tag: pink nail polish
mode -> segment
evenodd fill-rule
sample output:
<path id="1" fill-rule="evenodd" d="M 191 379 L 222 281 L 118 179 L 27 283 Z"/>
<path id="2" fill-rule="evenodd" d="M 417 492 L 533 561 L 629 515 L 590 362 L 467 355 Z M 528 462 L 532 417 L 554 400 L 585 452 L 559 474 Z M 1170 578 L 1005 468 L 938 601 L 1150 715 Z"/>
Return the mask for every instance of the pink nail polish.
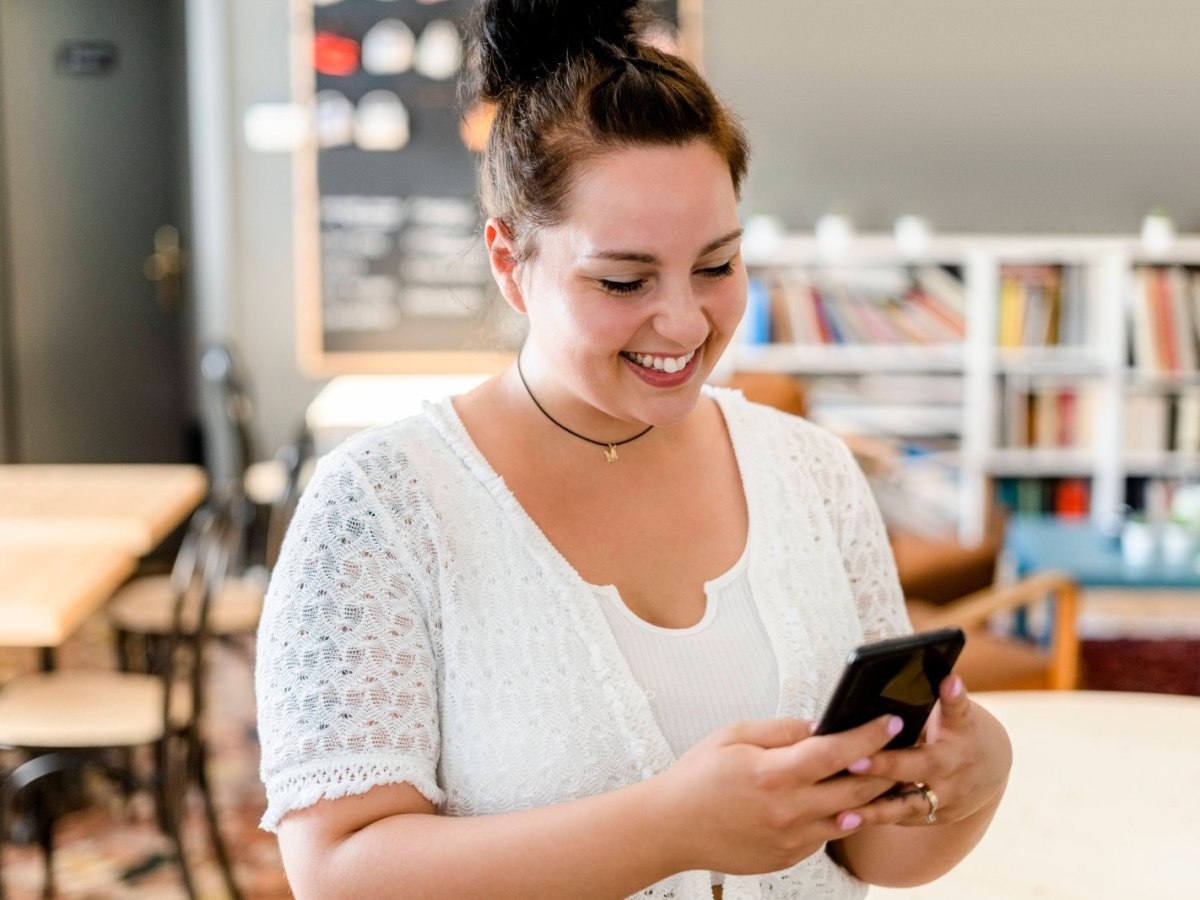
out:
<path id="1" fill-rule="evenodd" d="M 959 676 L 953 676 L 952 679 L 949 690 L 949 696 L 952 698 L 957 698 L 963 693 L 964 687 L 962 680 Z"/>
<path id="2" fill-rule="evenodd" d="M 862 823 L 862 817 L 855 813 L 849 813 L 844 815 L 840 818 L 839 827 L 843 830 L 851 830 L 859 827 Z"/>
<path id="3" fill-rule="evenodd" d="M 847 770 L 854 773 L 859 774 L 867 771 L 870 767 L 871 762 L 869 758 L 863 758 L 854 762 L 847 766 Z"/>
<path id="4" fill-rule="evenodd" d="M 892 716 L 887 723 L 887 728 L 888 734 L 894 737 L 900 733 L 904 727 L 903 719 L 898 716 Z"/>

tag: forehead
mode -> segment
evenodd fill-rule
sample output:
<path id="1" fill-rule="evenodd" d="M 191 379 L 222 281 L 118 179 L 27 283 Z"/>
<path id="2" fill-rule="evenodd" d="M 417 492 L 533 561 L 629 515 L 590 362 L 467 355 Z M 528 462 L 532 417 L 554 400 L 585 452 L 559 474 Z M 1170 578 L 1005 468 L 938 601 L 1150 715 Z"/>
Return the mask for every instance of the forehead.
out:
<path id="1" fill-rule="evenodd" d="M 682 146 L 638 146 L 614 149 L 580 163 L 574 174 L 563 221 L 552 229 L 581 247 L 601 250 L 668 243 L 699 247 L 738 227 L 736 194 L 727 161 L 706 143 L 696 141 Z"/>

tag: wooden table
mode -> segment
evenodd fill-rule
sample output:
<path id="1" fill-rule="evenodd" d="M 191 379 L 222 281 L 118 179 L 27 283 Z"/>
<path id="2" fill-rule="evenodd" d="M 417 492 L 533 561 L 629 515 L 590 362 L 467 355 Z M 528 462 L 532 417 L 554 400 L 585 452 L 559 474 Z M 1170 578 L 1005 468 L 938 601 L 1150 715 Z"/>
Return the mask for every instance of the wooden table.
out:
<path id="1" fill-rule="evenodd" d="M 0 464 L 0 545 L 18 542 L 63 544 L 68 542 L 107 543 L 121 546 L 137 558 L 151 551 L 196 508 L 206 494 L 207 481 L 203 468 L 187 465 L 40 465 Z"/>
<path id="2" fill-rule="evenodd" d="M 421 412 L 423 401 L 436 401 L 446 396 L 466 393 L 490 377 L 486 374 L 461 374 L 457 375 L 342 375 L 329 381 L 307 408 L 306 419 L 318 455 L 326 453 L 347 437 L 369 427 L 386 424 Z"/>
<path id="3" fill-rule="evenodd" d="M 77 629 L 84 619 L 102 605 L 136 568 L 136 557 L 111 544 L 25 544 L 19 547 L 0 542 L 0 645 L 50 648 L 58 646 Z"/>
<path id="4" fill-rule="evenodd" d="M 148 553 L 189 516 L 206 495 L 207 481 L 203 468 L 183 465 L 8 465 L 0 465 L 0 645 L 42 647 L 44 667 L 52 665 L 52 652 L 134 572 L 138 558 Z"/>
<path id="5" fill-rule="evenodd" d="M 954 871 L 928 886 L 906 890 L 873 888 L 869 896 L 915 900 L 1126 900 L 1130 898 L 1194 900 L 1200 896 L 1200 698 L 1149 694 L 1086 692 L 977 693 L 973 696 L 1007 726 L 1014 746 L 1014 764 L 1008 792 L 986 837 Z"/>

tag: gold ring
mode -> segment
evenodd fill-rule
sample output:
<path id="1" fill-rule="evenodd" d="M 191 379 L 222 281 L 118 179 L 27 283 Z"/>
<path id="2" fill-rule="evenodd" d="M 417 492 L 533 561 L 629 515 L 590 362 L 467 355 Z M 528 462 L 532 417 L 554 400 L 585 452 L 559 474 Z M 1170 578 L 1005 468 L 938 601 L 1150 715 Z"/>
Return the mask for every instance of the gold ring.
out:
<path id="1" fill-rule="evenodd" d="M 926 823 L 931 824 L 935 822 L 937 818 L 936 813 L 939 803 L 936 793 L 925 784 L 921 782 L 915 782 L 914 786 L 922 795 L 928 806 L 928 811 L 926 817 Z"/>

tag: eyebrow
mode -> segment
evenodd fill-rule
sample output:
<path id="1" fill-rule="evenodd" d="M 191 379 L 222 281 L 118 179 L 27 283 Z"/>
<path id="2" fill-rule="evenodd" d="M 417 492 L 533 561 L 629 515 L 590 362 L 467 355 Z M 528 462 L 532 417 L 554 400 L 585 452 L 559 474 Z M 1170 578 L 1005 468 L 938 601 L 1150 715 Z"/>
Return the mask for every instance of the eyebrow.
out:
<path id="1" fill-rule="evenodd" d="M 650 264 L 655 264 L 659 261 L 654 255 L 629 251 L 613 250 L 615 251 L 603 251 L 591 254 L 586 258 L 601 260 L 640 262 Z M 703 256 L 716 250 L 742 236 L 744 230 L 740 228 L 711 242 L 701 249 L 699 256 Z"/>

